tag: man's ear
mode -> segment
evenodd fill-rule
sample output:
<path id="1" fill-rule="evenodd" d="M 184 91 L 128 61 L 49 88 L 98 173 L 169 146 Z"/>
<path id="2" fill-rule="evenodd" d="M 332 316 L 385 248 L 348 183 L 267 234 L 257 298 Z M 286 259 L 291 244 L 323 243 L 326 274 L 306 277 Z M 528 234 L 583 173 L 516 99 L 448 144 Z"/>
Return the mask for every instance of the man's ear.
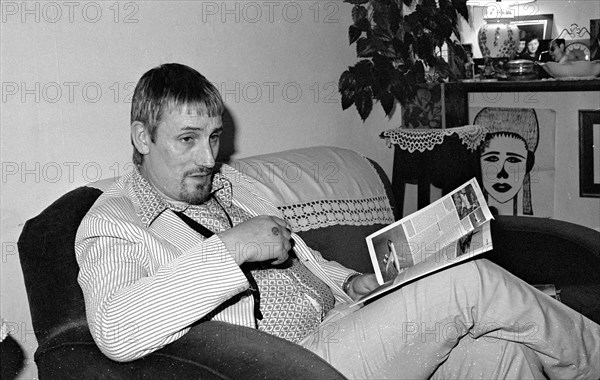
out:
<path id="1" fill-rule="evenodd" d="M 135 147 L 140 154 L 144 155 L 149 153 L 149 145 L 151 141 L 148 131 L 144 124 L 138 121 L 134 121 L 131 125 L 131 136 L 132 142 Z"/>

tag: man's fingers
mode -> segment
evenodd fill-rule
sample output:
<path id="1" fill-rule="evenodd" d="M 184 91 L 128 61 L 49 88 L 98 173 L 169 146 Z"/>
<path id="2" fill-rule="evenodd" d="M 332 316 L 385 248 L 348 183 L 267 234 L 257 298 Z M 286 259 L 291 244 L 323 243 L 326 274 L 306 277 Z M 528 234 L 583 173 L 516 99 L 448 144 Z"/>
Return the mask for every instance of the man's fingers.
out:
<path id="1" fill-rule="evenodd" d="M 274 216 L 272 216 L 272 220 L 283 229 L 291 230 L 287 222 L 284 220 L 278 217 Z"/>
<path id="2" fill-rule="evenodd" d="M 287 260 L 289 256 L 287 253 L 287 251 L 284 251 L 282 255 L 279 256 L 276 260 L 272 262 L 272 265 L 278 265 L 283 263 Z"/>
<path id="3" fill-rule="evenodd" d="M 284 239 L 289 240 L 291 237 L 291 231 L 289 227 L 286 222 L 282 219 L 278 217 L 272 215 L 271 219 L 275 222 L 276 226 L 272 227 L 271 231 L 274 236 L 279 236 L 281 235 Z"/>

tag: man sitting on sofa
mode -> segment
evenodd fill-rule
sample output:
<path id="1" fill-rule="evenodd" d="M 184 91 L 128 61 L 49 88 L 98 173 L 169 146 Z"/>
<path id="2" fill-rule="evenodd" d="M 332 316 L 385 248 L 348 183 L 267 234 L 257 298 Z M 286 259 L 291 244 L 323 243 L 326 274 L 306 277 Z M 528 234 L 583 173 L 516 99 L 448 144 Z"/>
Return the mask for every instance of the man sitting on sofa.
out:
<path id="1" fill-rule="evenodd" d="M 323 258 L 292 232 L 275 206 L 243 175 L 228 165 L 215 164 L 222 128 L 223 102 L 217 90 L 199 72 L 180 64 L 164 64 L 145 73 L 135 87 L 131 113 L 131 139 L 134 146 L 135 170 L 117 180 L 94 204 L 79 226 L 75 245 L 88 321 L 93 337 L 104 354 L 117 361 L 136 360 L 184 336 L 195 323 L 211 319 L 257 328 L 297 343 L 319 355 L 349 378 L 463 378 L 476 376 L 486 378 L 541 378 L 544 373 L 552 378 L 600 378 L 600 326 L 536 290 L 490 262 L 478 260 L 450 268 L 403 287 L 363 307 L 348 307 L 349 303 L 378 286 L 373 274 L 361 274 Z M 276 277 L 283 291 L 292 288 L 294 296 L 284 299 L 270 293 L 262 300 L 260 290 Z M 285 316 L 264 313 L 264 303 L 276 303 L 295 312 Z"/>

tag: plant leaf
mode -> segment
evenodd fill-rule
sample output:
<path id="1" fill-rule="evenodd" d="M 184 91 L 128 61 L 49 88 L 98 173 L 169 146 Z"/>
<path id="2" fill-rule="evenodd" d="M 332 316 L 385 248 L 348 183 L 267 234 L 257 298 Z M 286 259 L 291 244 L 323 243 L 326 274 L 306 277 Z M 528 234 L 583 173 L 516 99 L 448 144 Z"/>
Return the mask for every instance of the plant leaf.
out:
<path id="1" fill-rule="evenodd" d="M 390 92 L 386 91 L 382 91 L 377 96 L 379 100 L 386 115 L 386 116 L 390 116 L 394 106 L 394 97 Z"/>
<path id="2" fill-rule="evenodd" d="M 358 91 L 360 88 L 372 86 L 371 85 L 373 82 L 373 63 L 369 60 L 360 60 L 354 67 L 350 67 L 349 69 L 353 76 L 353 78 L 356 82 L 354 89 Z"/>
<path id="3" fill-rule="evenodd" d="M 352 24 L 349 28 L 348 32 L 349 44 L 351 45 L 359 39 L 362 34 L 362 31 L 354 26 Z"/>
<path id="4" fill-rule="evenodd" d="M 365 7 L 361 5 L 355 5 L 352 9 L 352 18 L 355 25 L 361 20 L 363 19 L 367 19 L 368 12 L 367 11 Z"/>
<path id="5" fill-rule="evenodd" d="M 355 105 L 363 122 L 364 122 L 369 115 L 372 109 L 373 104 L 372 93 L 371 89 L 369 87 L 365 87 L 357 92 L 355 95 Z"/>
<path id="6" fill-rule="evenodd" d="M 388 15 L 390 26 L 390 30 L 394 36 L 395 35 L 396 35 L 400 27 L 400 23 L 402 22 L 402 10 L 396 5 L 391 5 L 389 11 L 389 15 Z"/>
<path id="7" fill-rule="evenodd" d="M 469 21 L 469 17 L 467 5 L 465 0 L 452 0 L 452 4 L 457 12 L 467 21 Z"/>
<path id="8" fill-rule="evenodd" d="M 339 81 L 338 88 L 340 92 L 341 92 L 347 89 L 354 89 L 356 86 L 356 82 L 353 73 L 349 70 L 345 70 L 341 75 Z"/>
<path id="9" fill-rule="evenodd" d="M 356 44 L 357 48 L 357 53 L 358 57 L 371 57 L 377 52 L 377 48 L 374 45 L 374 41 L 370 38 L 362 37 L 357 40 Z"/>
<path id="10" fill-rule="evenodd" d="M 374 10 L 373 13 L 373 22 L 380 28 L 384 30 L 389 30 L 390 28 L 390 23 L 388 13 L 388 8 L 381 10 Z"/>
<path id="11" fill-rule="evenodd" d="M 346 92 L 342 92 L 342 96 L 341 99 L 342 109 L 345 110 L 351 106 L 354 102 L 354 95 L 355 95 L 354 91 L 348 91 Z"/>
<path id="12" fill-rule="evenodd" d="M 357 28 L 362 31 L 366 31 L 367 32 L 371 30 L 371 25 L 368 19 L 366 18 L 364 18 L 359 20 L 353 25 Z"/>

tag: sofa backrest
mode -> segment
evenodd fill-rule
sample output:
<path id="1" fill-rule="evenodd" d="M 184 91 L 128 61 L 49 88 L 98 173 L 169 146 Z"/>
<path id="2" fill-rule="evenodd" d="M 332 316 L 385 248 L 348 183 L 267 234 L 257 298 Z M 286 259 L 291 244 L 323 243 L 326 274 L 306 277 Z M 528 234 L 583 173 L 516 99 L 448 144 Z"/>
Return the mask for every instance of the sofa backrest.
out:
<path id="1" fill-rule="evenodd" d="M 335 261 L 361 272 L 374 272 L 365 240 L 366 236 L 384 227 L 397 219 L 390 181 L 379 165 L 356 152 L 348 149 L 329 147 L 311 147 L 250 157 L 232 162 L 232 166 L 244 174 L 256 180 L 256 185 L 278 207 L 292 227 L 306 242 L 308 246 L 319 251 L 327 259 Z"/>
<path id="2" fill-rule="evenodd" d="M 272 191 L 271 196 L 283 213 L 293 211 L 292 218 L 300 234 L 311 247 L 319 251 L 326 257 L 362 272 L 372 272 L 364 238 L 394 219 L 391 186 L 383 170 L 375 163 L 350 150 L 330 147 L 316 147 L 257 156 L 233 162 L 232 166 L 236 167 L 244 173 L 259 179 L 257 183 L 265 192 Z M 40 346 L 65 329 L 86 325 L 85 308 L 82 292 L 77 282 L 78 266 L 75 259 L 74 246 L 75 235 L 80 222 L 102 191 L 94 187 L 80 187 L 65 194 L 34 218 L 26 222 L 18 242 L 19 254 L 35 333 Z M 305 211 L 308 218 L 319 217 L 318 213 L 307 211 L 312 206 L 327 204 L 328 199 L 353 208 L 358 205 L 362 210 L 338 210 L 327 217 L 327 213 L 320 213 L 326 222 L 309 223 L 303 227 L 298 225 Z M 286 171 L 273 170 L 278 166 Z"/>

